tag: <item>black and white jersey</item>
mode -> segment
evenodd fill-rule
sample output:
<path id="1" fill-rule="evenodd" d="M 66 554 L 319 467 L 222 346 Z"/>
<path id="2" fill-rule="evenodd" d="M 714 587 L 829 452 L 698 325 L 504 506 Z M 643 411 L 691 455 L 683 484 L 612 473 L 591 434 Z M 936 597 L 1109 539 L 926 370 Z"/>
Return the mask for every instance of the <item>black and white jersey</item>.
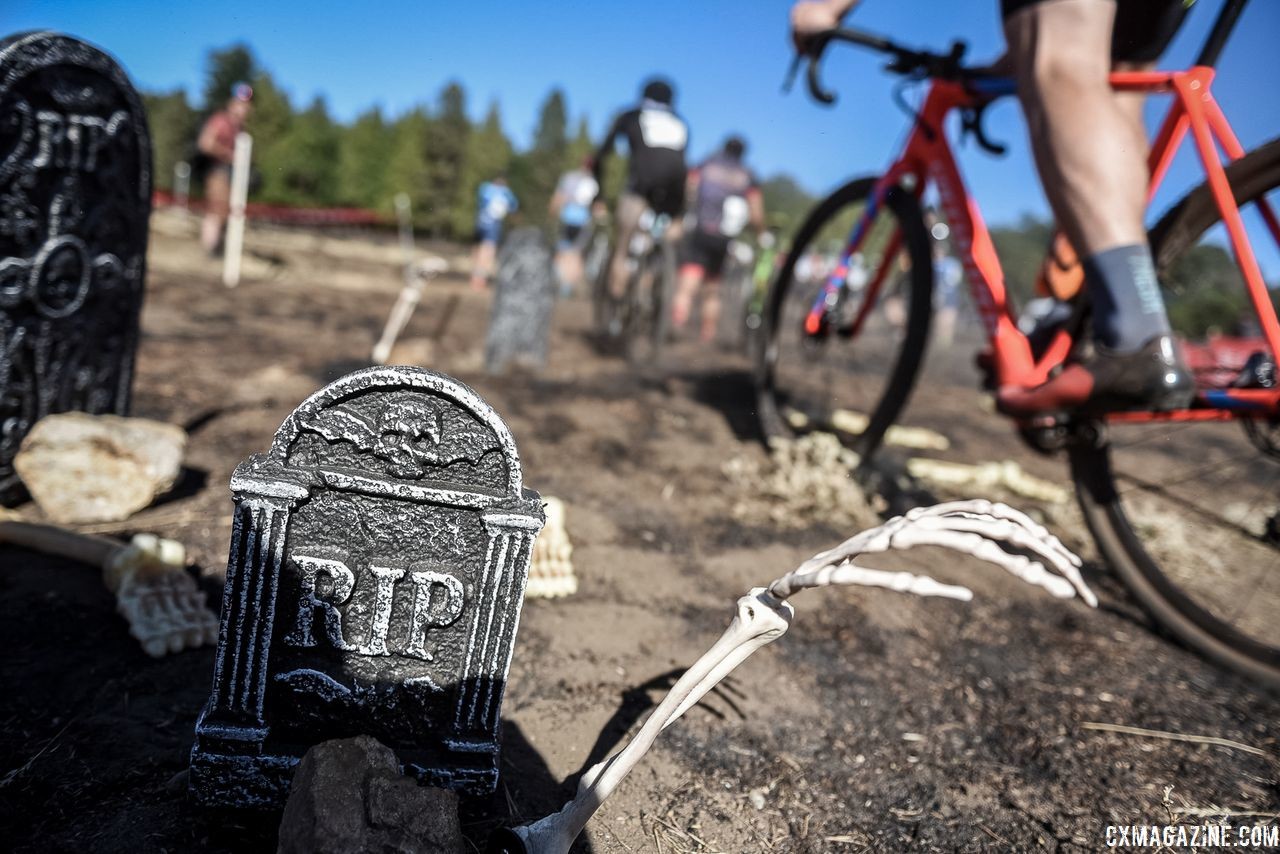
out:
<path id="1" fill-rule="evenodd" d="M 688 125 L 670 106 L 646 99 L 638 107 L 622 113 L 617 117 L 595 157 L 595 172 L 597 181 L 601 180 L 603 162 L 612 151 L 619 136 L 625 137 L 629 150 L 629 170 L 628 189 L 643 195 L 654 189 L 685 180 L 686 170 L 685 154 L 689 136 Z"/>

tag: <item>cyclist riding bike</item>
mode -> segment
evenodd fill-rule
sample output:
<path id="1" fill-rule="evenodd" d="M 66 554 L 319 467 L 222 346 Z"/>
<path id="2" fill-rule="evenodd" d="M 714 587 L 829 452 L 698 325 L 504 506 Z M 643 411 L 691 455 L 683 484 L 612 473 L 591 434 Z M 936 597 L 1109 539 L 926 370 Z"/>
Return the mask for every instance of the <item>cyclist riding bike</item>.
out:
<path id="1" fill-rule="evenodd" d="M 704 285 L 701 338 L 705 343 L 714 340 L 718 327 L 721 305 L 719 281 L 731 243 L 749 224 L 757 236 L 763 232 L 765 221 L 764 206 L 757 178 L 743 162 L 746 144 L 740 137 L 729 137 L 720 150 L 689 173 L 689 188 L 694 197 L 695 226 L 684 241 L 677 291 L 673 304 L 672 321 L 675 329 L 682 329 L 687 323 L 695 296 Z"/>
<path id="2" fill-rule="evenodd" d="M 1016 78 L 1038 170 L 1057 223 L 1083 261 L 1085 291 L 1092 308 L 1092 347 L 1036 388 L 1004 386 L 997 391 L 997 404 L 1008 414 L 1027 417 L 1068 411 L 1175 410 L 1191 403 L 1194 383 L 1173 339 L 1143 222 L 1148 184 L 1148 144 L 1142 120 L 1143 94 L 1113 91 L 1108 76 L 1112 70 L 1148 70 L 1176 34 L 1190 4 L 1180 0 L 1000 0 L 1008 53 L 997 65 L 1008 67 Z M 798 48 L 805 51 L 812 35 L 835 27 L 859 0 L 801 0 L 792 8 L 792 34 Z"/>
<path id="3" fill-rule="evenodd" d="M 561 281 L 562 294 L 572 293 L 583 281 L 583 251 L 590 236 L 593 203 L 599 192 L 599 185 L 590 172 L 590 164 L 586 162 L 561 176 L 549 205 L 549 212 L 559 223 L 556 247 L 555 266 Z"/>
<path id="4" fill-rule="evenodd" d="M 646 209 L 671 218 L 665 237 L 669 244 L 679 239 L 680 231 L 678 217 L 684 204 L 687 167 L 685 157 L 689 135 L 688 124 L 673 110 L 674 92 L 670 83 L 660 79 L 652 79 L 643 86 L 641 101 L 637 106 L 618 115 L 593 159 L 594 178 L 602 187 L 604 164 L 619 137 L 625 138 L 629 149 L 628 176 L 624 191 L 617 201 L 615 213 L 617 233 L 609 270 L 609 292 L 614 299 L 623 299 L 627 278 L 627 250 Z"/>

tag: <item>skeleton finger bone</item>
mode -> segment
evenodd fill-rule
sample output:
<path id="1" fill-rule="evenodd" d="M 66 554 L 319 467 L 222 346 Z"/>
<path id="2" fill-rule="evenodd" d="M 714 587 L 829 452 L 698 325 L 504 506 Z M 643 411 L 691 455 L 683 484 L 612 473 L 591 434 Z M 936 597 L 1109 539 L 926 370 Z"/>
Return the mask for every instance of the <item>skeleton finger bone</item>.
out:
<path id="1" fill-rule="evenodd" d="M 916 530 L 926 529 L 977 534 L 988 540 L 1008 543 L 1013 546 L 1031 551 L 1040 557 L 1069 582 L 1075 592 L 1091 607 L 1097 607 L 1097 597 L 1084 581 L 1077 567 L 1078 558 L 1066 551 L 1060 542 L 1052 543 L 1009 520 L 992 517 L 985 518 L 974 515 L 953 515 L 947 517 L 922 519 L 917 523 Z"/>

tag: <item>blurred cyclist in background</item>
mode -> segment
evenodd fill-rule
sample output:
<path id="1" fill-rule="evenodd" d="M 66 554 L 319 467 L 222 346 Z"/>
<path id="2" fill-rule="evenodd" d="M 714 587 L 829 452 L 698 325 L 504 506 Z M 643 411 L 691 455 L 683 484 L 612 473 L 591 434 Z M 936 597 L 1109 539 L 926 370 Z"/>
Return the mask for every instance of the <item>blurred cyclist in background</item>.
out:
<path id="1" fill-rule="evenodd" d="M 740 137 L 730 136 L 722 148 L 689 173 L 689 189 L 694 198 L 693 212 L 696 223 L 683 244 L 678 286 L 673 303 L 672 326 L 679 331 L 687 324 L 694 298 L 704 285 L 701 320 L 701 338 L 705 343 L 714 340 L 718 327 L 721 304 L 719 283 L 731 241 L 750 225 L 758 237 L 764 230 L 765 216 L 762 196 L 757 179 L 743 162 L 746 144 Z"/>
<path id="2" fill-rule="evenodd" d="M 243 129 L 251 110 L 252 89 L 247 83 L 238 83 L 232 87 L 231 95 L 223 109 L 214 113 L 204 122 L 197 141 L 197 150 L 204 164 L 203 177 L 206 208 L 201 227 L 201 245 L 212 257 L 221 254 L 225 227 L 229 215 L 231 176 L 236 137 Z"/>
<path id="3" fill-rule="evenodd" d="M 581 166 L 562 175 L 550 202 L 550 213 L 560 223 L 556 247 L 555 266 L 561 282 L 563 294 L 568 295 L 583 281 L 583 264 L 582 253 L 590 231 L 593 203 L 599 193 L 600 186 L 590 171 L 590 160 L 586 159 Z"/>
<path id="4" fill-rule="evenodd" d="M 507 185 L 506 174 L 499 174 L 493 180 L 480 185 L 477 192 L 477 205 L 475 246 L 473 250 L 471 284 L 473 289 L 482 290 L 493 273 L 497 245 L 501 238 L 503 223 L 507 216 L 518 209 L 517 198 Z"/>
<path id="5" fill-rule="evenodd" d="M 637 106 L 618 115 L 593 159 L 595 181 L 601 186 L 605 160 L 612 154 L 618 136 L 625 138 L 629 149 L 628 176 L 624 191 L 617 201 L 615 215 L 617 231 L 609 273 L 609 284 L 612 295 L 619 299 L 624 295 L 626 286 L 626 253 L 632 237 L 646 209 L 672 218 L 665 237 L 669 241 L 676 241 L 680 235 L 679 216 L 684 204 L 687 167 L 685 157 L 689 136 L 688 124 L 673 110 L 674 91 L 670 83 L 661 79 L 652 79 L 643 86 L 641 100 Z"/>

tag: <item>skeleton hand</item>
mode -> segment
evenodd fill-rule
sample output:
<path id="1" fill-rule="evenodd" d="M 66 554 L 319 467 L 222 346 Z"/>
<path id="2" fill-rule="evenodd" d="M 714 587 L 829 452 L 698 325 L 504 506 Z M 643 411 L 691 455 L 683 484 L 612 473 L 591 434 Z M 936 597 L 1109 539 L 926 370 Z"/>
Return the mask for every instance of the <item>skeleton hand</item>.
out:
<path id="1" fill-rule="evenodd" d="M 684 674 L 624 749 L 588 770 L 581 779 L 575 798 L 559 811 L 532 824 L 500 832 L 490 842 L 490 851 L 514 854 L 565 854 L 596 810 L 649 749 L 659 735 L 751 654 L 784 634 L 795 613 L 786 599 L 802 589 L 839 585 L 879 586 L 923 596 L 940 596 L 968 601 L 973 595 L 967 588 L 939 583 L 933 579 L 904 572 L 889 572 L 857 566 L 853 560 L 862 555 L 921 545 L 943 546 L 993 563 L 1062 599 L 1078 594 L 1092 607 L 1098 601 L 1079 574 L 1080 560 L 1053 535 L 1025 515 L 1005 505 L 980 500 L 947 503 L 930 508 L 918 508 L 816 556 L 765 588 L 756 588 L 738 600 L 735 617 L 721 638 Z M 1003 550 L 1000 542 L 1031 552 L 1039 561 Z"/>

